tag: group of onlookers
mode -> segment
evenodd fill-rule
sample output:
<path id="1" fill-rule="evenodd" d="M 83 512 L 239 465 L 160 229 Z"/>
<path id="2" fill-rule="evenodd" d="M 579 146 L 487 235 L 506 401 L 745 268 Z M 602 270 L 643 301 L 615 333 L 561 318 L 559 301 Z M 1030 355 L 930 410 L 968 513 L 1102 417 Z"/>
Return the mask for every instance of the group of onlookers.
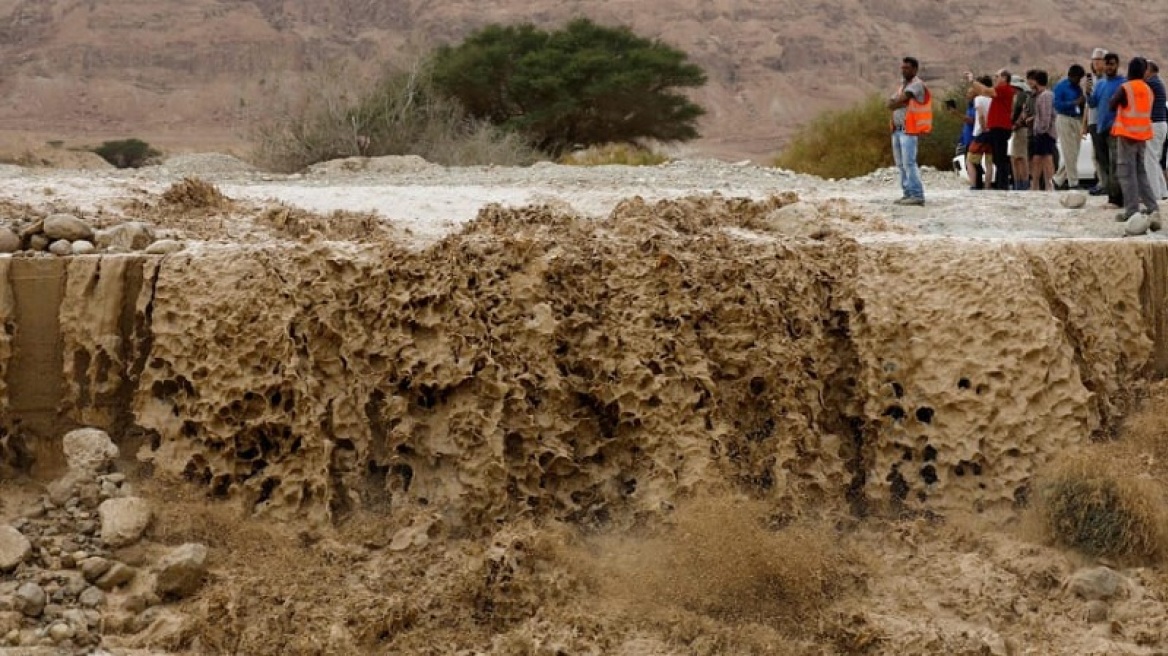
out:
<path id="1" fill-rule="evenodd" d="M 966 106 L 962 112 L 954 101 L 947 103 L 948 110 L 962 116 L 965 125 L 961 140 L 971 189 L 1047 190 L 1075 188 L 1080 184 L 1077 164 L 1082 142 L 1089 135 L 1097 181 L 1090 194 L 1107 196 L 1109 208 L 1121 209 L 1116 218 L 1126 222 L 1127 234 L 1141 234 L 1148 229 L 1159 229 L 1158 201 L 1168 199 L 1168 181 L 1165 176 L 1165 155 L 1168 150 L 1168 97 L 1156 63 L 1139 56 L 1128 60 L 1125 75 L 1120 72 L 1120 55 L 1097 47 L 1091 55 L 1090 71 L 1075 63 L 1053 87 L 1047 71 L 1032 68 L 1020 77 L 1003 68 L 992 77 L 967 74 Z M 902 84 L 886 104 L 893 113 L 891 124 L 894 159 L 900 172 L 903 195 L 898 204 L 923 205 L 924 193 L 916 161 L 916 140 L 932 128 L 932 100 L 930 92 L 917 75 L 920 64 L 912 57 L 902 59 Z M 1056 171 L 1055 156 L 1061 149 L 1061 156 Z"/>

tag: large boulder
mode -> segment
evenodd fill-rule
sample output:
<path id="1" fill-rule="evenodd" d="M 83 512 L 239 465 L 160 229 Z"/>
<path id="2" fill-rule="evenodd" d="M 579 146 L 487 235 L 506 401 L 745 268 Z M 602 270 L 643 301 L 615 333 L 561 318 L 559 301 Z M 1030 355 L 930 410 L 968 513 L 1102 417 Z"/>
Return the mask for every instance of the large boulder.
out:
<path id="1" fill-rule="evenodd" d="M 0 227 L 0 253 L 13 253 L 21 250 L 22 245 L 22 241 L 19 235 L 9 227 Z"/>
<path id="2" fill-rule="evenodd" d="M 95 235 L 91 226 L 79 218 L 71 214 L 63 213 L 50 214 L 44 221 L 43 228 L 44 235 L 52 241 L 57 240 L 65 240 L 69 242 L 80 240 L 91 241 Z"/>

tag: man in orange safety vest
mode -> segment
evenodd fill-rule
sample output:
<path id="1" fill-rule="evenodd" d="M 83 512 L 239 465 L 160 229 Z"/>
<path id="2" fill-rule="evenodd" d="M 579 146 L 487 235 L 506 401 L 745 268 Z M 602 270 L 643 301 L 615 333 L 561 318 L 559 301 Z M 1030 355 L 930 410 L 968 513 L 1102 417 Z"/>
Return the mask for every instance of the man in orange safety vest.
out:
<path id="1" fill-rule="evenodd" d="M 1135 57 L 1129 61 L 1127 80 L 1110 100 L 1110 107 L 1117 113 L 1110 134 L 1116 141 L 1116 174 L 1123 192 L 1124 208 L 1115 218 L 1125 223 L 1125 234 L 1131 236 L 1143 234 L 1150 228 L 1159 229 L 1158 200 L 1151 187 L 1146 167 L 1145 150 L 1154 135 L 1151 116 L 1153 97 L 1152 90 L 1144 80 L 1147 64 L 1143 57 Z M 1140 208 L 1141 202 L 1145 206 L 1142 213 Z"/>
<path id="2" fill-rule="evenodd" d="M 919 61 L 912 57 L 904 57 L 901 66 L 903 82 L 898 89 L 888 100 L 885 106 L 893 112 L 891 122 L 893 158 L 898 170 L 903 197 L 894 202 L 900 205 L 925 205 L 924 192 L 917 161 L 918 138 L 931 132 L 933 116 L 931 94 L 918 76 Z"/>

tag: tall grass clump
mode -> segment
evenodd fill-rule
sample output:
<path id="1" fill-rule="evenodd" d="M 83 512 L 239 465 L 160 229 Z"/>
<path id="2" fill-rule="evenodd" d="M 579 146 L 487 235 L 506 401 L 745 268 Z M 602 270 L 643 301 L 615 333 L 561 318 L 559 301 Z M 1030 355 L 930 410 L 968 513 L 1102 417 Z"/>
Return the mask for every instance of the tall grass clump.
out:
<path id="1" fill-rule="evenodd" d="M 435 163 L 446 165 L 470 165 L 481 164 L 522 165 L 534 162 L 539 155 L 517 135 L 504 131 L 484 121 L 470 119 L 456 102 L 434 89 L 427 64 L 422 63 L 409 70 L 391 72 L 371 81 L 365 76 L 339 71 L 322 71 L 301 85 L 292 84 L 268 94 L 250 122 L 253 157 L 259 166 L 277 171 L 298 171 L 321 161 L 358 156 L 416 155 Z"/>
<path id="2" fill-rule="evenodd" d="M 865 175 L 877 169 L 893 165 L 890 130 L 891 111 L 886 108 L 884 96 L 874 95 L 850 107 L 821 114 L 801 129 L 773 161 L 777 167 L 827 178 L 847 178 Z M 931 167 L 948 171 L 962 127 L 961 119 L 945 112 L 941 93 L 934 92 L 934 120 L 932 133 L 922 138 L 919 143 L 918 164 Z"/>
<path id="3" fill-rule="evenodd" d="M 1045 536 L 1053 543 L 1070 548 L 1092 557 L 1106 557 L 1128 562 L 1148 562 L 1162 559 L 1168 546 L 1168 518 L 1164 511 L 1164 493 L 1153 481 L 1133 476 L 1131 471 L 1097 454 L 1081 454 L 1062 460 L 1038 481 L 1035 509 Z"/>

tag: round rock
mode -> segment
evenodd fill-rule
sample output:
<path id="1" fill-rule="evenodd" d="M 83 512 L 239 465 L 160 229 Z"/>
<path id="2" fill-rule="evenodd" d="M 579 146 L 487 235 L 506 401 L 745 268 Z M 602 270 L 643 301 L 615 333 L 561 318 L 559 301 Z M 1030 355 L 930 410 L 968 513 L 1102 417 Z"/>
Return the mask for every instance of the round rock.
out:
<path id="1" fill-rule="evenodd" d="M 1124 227 L 1125 236 L 1137 236 L 1145 234 L 1149 229 L 1151 225 L 1151 220 L 1148 215 L 1138 212 L 1126 220 Z"/>
<path id="2" fill-rule="evenodd" d="M 1124 585 L 1124 576 L 1108 567 L 1098 567 L 1081 569 L 1072 574 L 1067 584 L 1067 588 L 1076 595 L 1085 600 L 1104 600 L 1115 596 Z"/>
<path id="3" fill-rule="evenodd" d="M 9 525 L 0 525 L 0 572 L 7 572 L 13 570 L 27 558 L 31 552 L 31 543 L 20 531 Z"/>
<path id="4" fill-rule="evenodd" d="M 47 600 L 47 596 L 43 588 L 35 583 L 26 582 L 17 589 L 14 599 L 17 610 L 29 617 L 38 617 L 43 613 Z"/>
<path id="5" fill-rule="evenodd" d="M 91 242 L 83 240 L 78 240 L 71 243 L 73 255 L 86 255 L 96 253 L 96 247 Z"/>
<path id="6" fill-rule="evenodd" d="M 64 240 L 71 242 L 79 240 L 92 241 L 94 234 L 92 227 L 76 216 L 66 213 L 57 213 L 48 216 L 44 221 L 43 230 L 44 235 L 51 240 Z"/>
<path id="7" fill-rule="evenodd" d="M 184 244 L 178 241 L 170 239 L 162 239 L 150 244 L 145 250 L 145 254 L 162 255 L 174 253 L 183 250 Z"/>
<path id="8" fill-rule="evenodd" d="M 55 240 L 49 245 L 48 250 L 51 253 L 58 256 L 68 256 L 73 254 L 72 244 L 69 240 L 63 239 Z"/>
<path id="9" fill-rule="evenodd" d="M 152 513 L 147 501 L 138 497 L 112 498 L 102 502 L 98 509 L 101 520 L 101 540 L 105 545 L 116 548 L 129 545 L 137 541 L 142 535 L 151 521 Z"/>
<path id="10" fill-rule="evenodd" d="M 29 237 L 29 249 L 35 251 L 46 251 L 51 243 L 49 239 L 42 234 L 35 234 Z"/>
<path id="11" fill-rule="evenodd" d="M 16 232 L 7 227 L 0 227 L 0 253 L 13 253 L 21 250 L 22 244 L 20 237 Z"/>
<path id="12" fill-rule="evenodd" d="M 68 432 L 62 439 L 62 446 L 69 469 L 75 471 L 88 473 L 103 471 L 119 454 L 119 450 L 105 431 L 94 428 L 82 428 Z"/>
<path id="13" fill-rule="evenodd" d="M 1085 207 L 1087 200 L 1087 195 L 1080 191 L 1070 191 L 1060 196 L 1059 201 L 1062 206 L 1069 209 L 1079 209 Z"/>

